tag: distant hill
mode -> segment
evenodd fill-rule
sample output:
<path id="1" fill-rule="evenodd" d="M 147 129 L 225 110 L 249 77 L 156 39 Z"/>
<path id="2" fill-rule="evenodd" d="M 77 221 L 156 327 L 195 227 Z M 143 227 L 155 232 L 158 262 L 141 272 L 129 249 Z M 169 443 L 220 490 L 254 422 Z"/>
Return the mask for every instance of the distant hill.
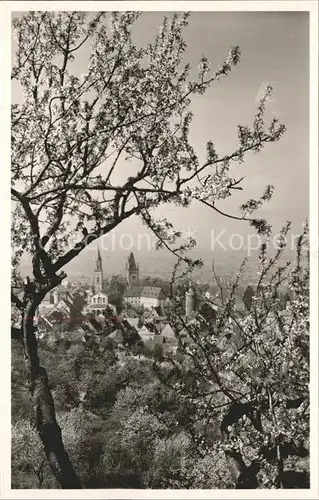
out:
<path id="1" fill-rule="evenodd" d="M 204 262 L 204 266 L 195 272 L 193 278 L 206 283 L 213 282 L 212 269 L 212 260 L 214 259 L 215 268 L 218 275 L 223 278 L 232 277 L 238 271 L 245 256 L 244 251 L 226 251 L 212 252 L 205 249 L 196 248 L 192 253 L 193 258 L 202 258 Z M 146 276 L 158 276 L 165 280 L 170 280 L 172 269 L 175 261 L 174 256 L 167 251 L 140 251 L 132 249 L 140 268 L 141 277 Z M 96 250 L 93 246 L 88 248 L 68 265 L 64 268 L 70 281 L 79 275 L 92 276 L 95 266 Z M 114 274 L 125 274 L 125 263 L 130 250 L 125 250 L 117 249 L 116 251 L 100 249 L 103 262 L 104 276 L 108 277 Z M 242 284 L 252 284 L 257 281 L 258 255 L 256 254 L 249 258 L 242 279 Z M 26 258 L 21 265 L 21 275 L 24 276 L 31 272 L 31 266 Z M 295 258 L 292 252 L 287 251 L 286 260 Z"/>

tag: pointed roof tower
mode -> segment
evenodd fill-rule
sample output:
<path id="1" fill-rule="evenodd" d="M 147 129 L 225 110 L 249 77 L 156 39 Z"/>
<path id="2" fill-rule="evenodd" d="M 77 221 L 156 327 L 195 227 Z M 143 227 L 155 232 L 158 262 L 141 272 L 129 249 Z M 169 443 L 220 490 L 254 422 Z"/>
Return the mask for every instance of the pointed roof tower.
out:
<path id="1" fill-rule="evenodd" d="M 98 246 L 97 252 L 96 267 L 96 271 L 101 271 L 102 269 L 102 260 L 99 247 Z"/>
<path id="2" fill-rule="evenodd" d="M 131 252 L 128 258 L 128 270 L 132 272 L 137 271 L 138 271 L 138 267 L 135 260 L 133 252 Z"/>
<path id="3" fill-rule="evenodd" d="M 133 285 L 138 286 L 139 284 L 139 267 L 136 262 L 134 256 L 133 252 L 132 251 L 127 259 L 126 267 L 127 273 L 127 282 L 129 285 Z"/>

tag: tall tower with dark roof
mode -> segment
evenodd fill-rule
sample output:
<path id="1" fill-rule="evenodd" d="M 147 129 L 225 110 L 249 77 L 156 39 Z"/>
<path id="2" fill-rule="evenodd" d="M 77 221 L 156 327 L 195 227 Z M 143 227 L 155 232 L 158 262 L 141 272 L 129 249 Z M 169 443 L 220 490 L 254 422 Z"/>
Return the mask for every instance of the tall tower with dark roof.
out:
<path id="1" fill-rule="evenodd" d="M 134 286 L 138 286 L 139 284 L 139 267 L 136 262 L 134 256 L 133 252 L 131 252 L 127 260 L 126 267 L 127 277 L 127 281 L 129 285 Z"/>
<path id="2" fill-rule="evenodd" d="M 96 262 L 96 266 L 94 271 L 93 282 L 93 286 L 95 293 L 103 290 L 103 271 L 102 260 L 99 248 L 98 249 Z"/>

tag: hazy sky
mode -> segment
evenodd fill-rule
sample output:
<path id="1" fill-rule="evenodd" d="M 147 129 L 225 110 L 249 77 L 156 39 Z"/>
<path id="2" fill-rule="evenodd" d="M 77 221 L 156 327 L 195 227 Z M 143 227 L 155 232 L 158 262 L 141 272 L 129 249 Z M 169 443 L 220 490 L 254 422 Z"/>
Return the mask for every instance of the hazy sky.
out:
<path id="1" fill-rule="evenodd" d="M 202 54 L 207 55 L 213 69 L 222 63 L 231 45 L 239 45 L 242 53 L 240 64 L 225 78 L 214 84 L 205 95 L 193 99 L 192 106 L 194 117 L 191 129 L 191 140 L 200 156 L 204 154 L 206 141 L 212 139 L 219 153 L 230 152 L 237 144 L 237 124 L 250 125 L 260 94 L 260 90 L 270 83 L 274 88 L 273 100 L 268 104 L 267 116 L 270 120 L 274 114 L 287 126 L 287 131 L 278 143 L 265 146 L 261 153 L 247 156 L 244 164 L 234 164 L 233 170 L 234 176 L 246 176 L 243 193 L 238 192 L 229 200 L 218 205 L 223 210 L 235 213 L 239 205 L 250 197 L 259 198 L 267 184 L 275 184 L 275 194 L 259 215 L 264 216 L 278 229 L 287 220 L 291 220 L 295 231 L 300 230 L 301 223 L 308 217 L 309 121 L 308 90 L 309 80 L 309 45 L 308 12 L 196 12 L 191 15 L 188 26 L 185 30 L 185 39 L 187 43 L 185 62 L 190 62 L 195 68 Z M 189 210 L 167 208 L 163 213 L 182 229 L 191 229 L 196 231 L 199 247 L 208 247 L 212 228 L 217 233 L 224 228 L 244 234 L 250 230 L 248 224 L 227 220 L 201 205 L 194 204 Z M 144 12 L 134 32 L 136 43 L 140 45 L 150 41 L 157 30 L 165 13 L 161 12 Z M 133 235 L 146 230 L 135 218 L 125 222 L 116 230 L 117 234 L 129 232 Z M 19 99 L 17 89 L 13 89 L 13 99 Z"/>
<path id="2" fill-rule="evenodd" d="M 212 138 L 219 152 L 229 152 L 236 144 L 237 124 L 250 124 L 261 87 L 270 83 L 274 88 L 273 100 L 268 106 L 270 119 L 274 112 L 287 127 L 287 131 L 280 142 L 266 146 L 260 154 L 247 156 L 244 165 L 234 165 L 234 173 L 247 176 L 244 184 L 245 190 L 221 205 L 222 210 L 227 208 L 235 210 L 246 197 L 257 197 L 268 183 L 275 184 L 275 195 L 265 208 L 270 222 L 280 224 L 288 219 L 299 225 L 308 215 L 308 138 L 309 134 L 308 115 L 308 14 L 300 12 L 210 12 L 192 14 L 185 36 L 188 47 L 186 57 L 195 67 L 202 54 L 206 55 L 214 67 L 222 62 L 231 45 L 239 45 L 242 52 L 241 62 L 228 77 L 213 85 L 204 96 L 193 99 L 194 118 L 191 130 L 191 140 L 200 153 L 204 151 L 206 141 Z M 199 233 L 211 227 L 222 227 L 230 222 L 217 216 L 202 206 L 195 205 L 187 210 L 177 210 L 173 218 L 180 224 L 196 228 Z M 141 43 L 149 40 L 160 22 L 163 13 L 143 13 L 143 28 L 136 33 L 136 39 Z M 234 222 L 234 227 L 243 224 Z"/>

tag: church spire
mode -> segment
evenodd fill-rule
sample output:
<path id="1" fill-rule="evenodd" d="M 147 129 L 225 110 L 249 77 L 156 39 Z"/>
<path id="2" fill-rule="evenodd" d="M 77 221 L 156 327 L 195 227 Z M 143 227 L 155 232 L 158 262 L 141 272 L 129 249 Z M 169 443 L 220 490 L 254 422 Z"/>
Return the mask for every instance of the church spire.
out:
<path id="1" fill-rule="evenodd" d="M 102 271 L 102 260 L 99 247 L 98 246 L 97 252 L 96 267 L 96 271 Z"/>
<path id="2" fill-rule="evenodd" d="M 103 291 L 103 271 L 102 260 L 99 247 L 98 246 L 97 253 L 96 266 L 95 268 L 93 282 L 93 287 L 95 291 L 95 292 L 102 291 Z"/>

